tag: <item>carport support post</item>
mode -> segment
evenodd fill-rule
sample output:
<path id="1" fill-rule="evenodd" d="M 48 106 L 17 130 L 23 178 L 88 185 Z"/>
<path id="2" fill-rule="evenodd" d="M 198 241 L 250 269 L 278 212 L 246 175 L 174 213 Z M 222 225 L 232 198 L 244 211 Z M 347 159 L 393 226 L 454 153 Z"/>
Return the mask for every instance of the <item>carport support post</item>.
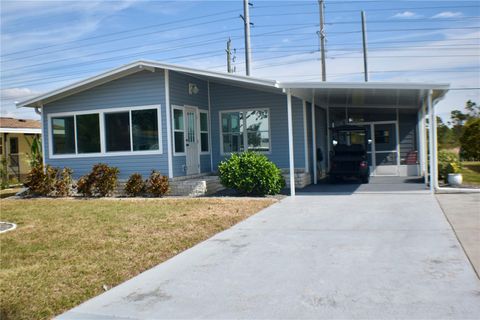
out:
<path id="1" fill-rule="evenodd" d="M 315 105 L 315 91 L 313 88 L 312 92 L 311 107 L 311 117 L 312 125 L 311 123 L 312 131 L 312 147 L 313 169 L 313 180 L 314 184 L 317 184 L 317 154 L 316 150 L 317 146 L 316 141 L 316 117 L 315 110 L 316 112 Z"/>
<path id="2" fill-rule="evenodd" d="M 436 123 L 435 114 L 432 102 L 432 90 L 429 90 L 427 98 L 427 104 L 429 119 L 429 127 L 428 134 L 429 140 L 430 174 L 430 190 L 433 194 L 435 191 L 437 171 L 435 165 L 435 136 L 435 132 L 436 128 L 435 123 Z"/>
<path id="3" fill-rule="evenodd" d="M 293 131 L 292 108 L 292 101 L 291 90 L 287 88 L 287 111 L 288 129 L 288 133 L 289 155 L 289 170 L 290 190 L 290 194 L 293 198 L 295 195 L 295 182 L 294 161 L 293 138 Z"/>
<path id="4" fill-rule="evenodd" d="M 420 108 L 419 113 L 419 154 L 420 160 L 421 172 L 424 178 L 425 185 L 429 184 L 428 183 L 428 164 L 427 166 L 428 158 L 427 154 L 426 121 L 426 109 L 425 105 L 426 101 L 423 98 L 423 102 Z"/>

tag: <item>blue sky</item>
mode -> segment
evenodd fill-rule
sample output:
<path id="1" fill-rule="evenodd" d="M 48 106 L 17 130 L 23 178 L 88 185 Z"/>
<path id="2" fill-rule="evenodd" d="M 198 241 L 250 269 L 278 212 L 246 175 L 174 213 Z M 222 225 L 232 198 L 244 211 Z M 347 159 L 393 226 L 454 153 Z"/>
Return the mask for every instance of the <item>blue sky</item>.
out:
<path id="1" fill-rule="evenodd" d="M 225 45 L 227 38 L 232 37 L 232 45 L 236 50 L 235 72 L 244 74 L 243 22 L 239 17 L 243 10 L 242 0 L 220 1 L 152 1 L 125 0 L 121 1 L 1 1 L 1 115 L 35 118 L 35 114 L 29 109 L 15 109 L 14 102 L 45 92 L 134 60 L 149 59 L 219 71 L 226 71 Z M 327 44 L 327 77 L 329 81 L 363 81 L 362 70 L 360 10 L 365 10 L 367 17 L 370 81 L 440 82 L 451 83 L 453 88 L 480 88 L 480 4 L 476 1 L 341 1 L 325 0 L 325 9 Z M 255 1 L 251 10 L 253 63 L 251 75 L 282 80 L 320 80 L 320 71 L 317 31 L 318 27 L 318 5 L 316 0 L 302 1 Z M 440 116 L 447 117 L 451 109 L 459 109 L 468 98 L 480 102 L 480 90 L 452 90 L 439 106 Z"/>

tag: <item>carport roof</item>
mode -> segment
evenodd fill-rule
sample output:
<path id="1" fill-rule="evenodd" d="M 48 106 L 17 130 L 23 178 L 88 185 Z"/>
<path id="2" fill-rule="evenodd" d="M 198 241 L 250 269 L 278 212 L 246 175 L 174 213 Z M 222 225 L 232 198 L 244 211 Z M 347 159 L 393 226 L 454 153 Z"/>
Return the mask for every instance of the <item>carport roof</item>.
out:
<path id="1" fill-rule="evenodd" d="M 440 99 L 448 92 L 449 84 L 415 83 L 370 82 L 278 82 L 277 86 L 285 90 L 289 89 L 293 95 L 311 102 L 313 97 L 315 98 L 315 103 L 335 107 L 335 106 L 364 107 L 386 107 L 419 108 L 430 90 L 432 90 L 432 97 L 434 101 Z"/>

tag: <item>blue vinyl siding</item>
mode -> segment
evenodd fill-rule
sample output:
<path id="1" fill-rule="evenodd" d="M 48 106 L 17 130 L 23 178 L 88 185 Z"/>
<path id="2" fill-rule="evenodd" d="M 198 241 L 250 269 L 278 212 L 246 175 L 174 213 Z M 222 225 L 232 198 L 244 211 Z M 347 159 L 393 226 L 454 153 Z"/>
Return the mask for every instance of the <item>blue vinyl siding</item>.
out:
<path id="1" fill-rule="evenodd" d="M 48 132 L 47 117 L 50 113 L 85 111 L 99 109 L 103 109 L 149 105 L 161 105 L 161 118 L 163 154 L 147 155 L 138 155 L 114 156 L 90 157 L 75 157 L 63 159 L 49 159 L 49 140 L 46 136 L 45 143 L 46 152 L 45 159 L 47 164 L 57 167 L 69 167 L 73 170 L 75 179 L 88 173 L 93 165 L 100 162 L 120 168 L 120 179 L 126 179 L 133 173 L 138 172 L 145 176 L 155 169 L 166 175 L 168 174 L 166 124 L 165 108 L 164 71 L 157 68 L 156 72 L 144 71 L 133 74 L 101 85 L 48 104 L 44 106 L 44 132 Z"/>
<path id="2" fill-rule="evenodd" d="M 271 151 L 267 156 L 281 168 L 289 168 L 288 134 L 287 113 L 287 100 L 286 95 L 261 91 L 214 83 L 210 83 L 211 109 L 212 152 L 214 171 L 217 169 L 219 162 L 223 160 L 225 156 L 221 155 L 220 142 L 220 121 L 219 119 L 220 111 L 233 110 L 270 108 L 270 115 Z M 296 168 L 304 168 L 304 146 L 303 115 L 302 100 L 292 97 L 293 126 L 294 132 L 294 160 Z"/>
<path id="3" fill-rule="evenodd" d="M 208 85 L 206 81 L 178 72 L 170 72 L 169 76 L 170 82 L 170 102 L 171 106 L 185 106 L 185 105 L 198 107 L 199 109 L 208 110 Z M 174 176 L 186 176 L 186 156 L 173 156 L 173 172 Z M 200 160 L 200 173 L 211 172 L 211 166 L 210 155 L 201 155 Z M 197 94 L 189 94 L 189 83 L 195 84 L 199 90 Z"/>

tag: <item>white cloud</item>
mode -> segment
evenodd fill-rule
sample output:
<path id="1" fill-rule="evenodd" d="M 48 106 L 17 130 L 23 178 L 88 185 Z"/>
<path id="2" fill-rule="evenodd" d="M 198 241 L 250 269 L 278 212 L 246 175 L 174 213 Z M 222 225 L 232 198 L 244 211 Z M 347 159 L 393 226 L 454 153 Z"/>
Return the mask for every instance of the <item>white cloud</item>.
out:
<path id="1" fill-rule="evenodd" d="M 417 17 L 419 16 L 415 13 L 411 11 L 403 11 L 405 12 L 401 12 L 394 15 L 393 18 L 412 18 Z"/>
<path id="2" fill-rule="evenodd" d="M 461 17 L 463 14 L 460 12 L 445 11 L 437 14 L 432 17 L 433 18 L 448 18 Z"/>
<path id="3" fill-rule="evenodd" d="M 0 94 L 2 100 L 15 100 L 13 101 L 25 99 L 31 96 L 38 94 L 39 93 L 28 88 L 6 88 L 8 89 L 3 89 Z"/>

